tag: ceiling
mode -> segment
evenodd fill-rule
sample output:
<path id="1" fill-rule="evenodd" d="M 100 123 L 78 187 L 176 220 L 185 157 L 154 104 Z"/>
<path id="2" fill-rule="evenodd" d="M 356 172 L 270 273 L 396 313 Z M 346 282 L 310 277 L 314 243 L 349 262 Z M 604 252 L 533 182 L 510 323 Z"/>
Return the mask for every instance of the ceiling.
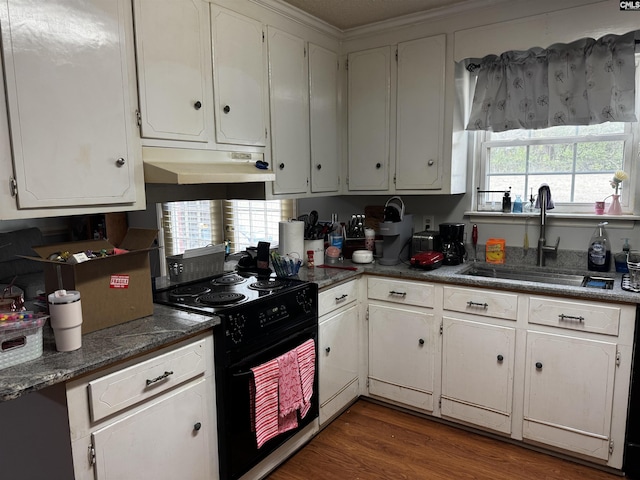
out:
<path id="1" fill-rule="evenodd" d="M 298 8 L 342 30 L 348 29 L 398 17 L 419 12 L 423 12 L 451 6 L 471 3 L 474 0 L 284 0 L 285 2 Z"/>

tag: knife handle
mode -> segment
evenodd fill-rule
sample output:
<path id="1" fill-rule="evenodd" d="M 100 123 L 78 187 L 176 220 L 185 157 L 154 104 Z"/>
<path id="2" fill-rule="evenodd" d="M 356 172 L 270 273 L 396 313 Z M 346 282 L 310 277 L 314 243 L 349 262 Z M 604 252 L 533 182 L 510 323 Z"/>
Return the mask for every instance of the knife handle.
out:
<path id="1" fill-rule="evenodd" d="M 478 241 L 478 229 L 477 224 L 473 224 L 472 231 L 472 242 L 474 246 L 476 246 Z"/>

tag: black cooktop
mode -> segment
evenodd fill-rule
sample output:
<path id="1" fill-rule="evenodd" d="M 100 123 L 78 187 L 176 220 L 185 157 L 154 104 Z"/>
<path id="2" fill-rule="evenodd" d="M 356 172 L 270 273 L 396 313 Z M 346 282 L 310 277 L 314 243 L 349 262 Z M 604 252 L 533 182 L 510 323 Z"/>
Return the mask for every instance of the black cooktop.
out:
<path id="1" fill-rule="evenodd" d="M 154 302 L 201 313 L 215 314 L 234 307 L 243 306 L 254 301 L 284 294 L 307 282 L 298 279 L 270 276 L 260 276 L 252 272 L 235 272 L 216 277 L 203 279 L 159 290 L 154 293 Z"/>

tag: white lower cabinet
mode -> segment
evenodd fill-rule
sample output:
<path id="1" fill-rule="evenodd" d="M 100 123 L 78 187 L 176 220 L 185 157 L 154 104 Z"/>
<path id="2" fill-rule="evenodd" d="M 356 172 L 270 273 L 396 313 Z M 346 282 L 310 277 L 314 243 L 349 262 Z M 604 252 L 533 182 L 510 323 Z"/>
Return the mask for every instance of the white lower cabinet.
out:
<path id="1" fill-rule="evenodd" d="M 197 479 L 211 479 L 211 473 L 206 460 L 211 453 L 206 431 L 212 426 L 207 424 L 206 387 L 204 379 L 199 382 L 150 403 L 149 407 L 141 410 L 94 432 L 91 437 L 95 455 L 95 478 L 99 480 L 111 480 L 131 478 L 174 479 L 180 478 Z"/>
<path id="2" fill-rule="evenodd" d="M 75 480 L 119 480 L 133 478 L 175 479 L 182 478 L 209 480 L 217 478 L 217 431 L 215 411 L 215 390 L 213 374 L 213 341 L 210 333 L 105 370 L 69 382 L 66 389 Z"/>
<path id="3" fill-rule="evenodd" d="M 360 347 L 361 327 L 359 311 L 360 305 L 357 301 L 358 287 L 360 280 L 353 280 L 344 284 L 321 291 L 319 295 L 319 344 L 318 349 L 320 426 L 324 426 L 355 399 L 358 397 L 360 388 Z"/>
<path id="4" fill-rule="evenodd" d="M 528 331 L 527 336 L 523 430 L 524 438 L 605 460 L 609 457 L 609 451 L 617 351 L 615 343 L 582 339 L 577 337 Z"/>
<path id="5" fill-rule="evenodd" d="M 443 316 L 442 375 L 441 416 L 459 420 L 507 434 L 511 433 L 513 381 L 515 350 L 515 328 L 494 325 Z"/>
<path id="6" fill-rule="evenodd" d="M 433 411 L 434 406 L 435 364 L 437 348 L 439 342 L 438 327 L 439 323 L 431 312 L 391 305 L 369 304 L 368 314 L 369 332 L 369 393 L 426 411 Z"/>
<path id="7" fill-rule="evenodd" d="M 371 396 L 449 420 L 504 435 L 510 438 L 615 469 L 622 469 L 628 404 L 636 311 L 636 305 L 536 295 L 529 293 L 503 291 L 379 277 L 367 276 L 368 296 L 368 392 Z"/>
<path id="8" fill-rule="evenodd" d="M 319 326 L 319 390 L 320 412 L 319 417 L 320 425 L 323 425 L 345 406 L 358 396 L 359 386 L 358 377 L 359 355 L 358 341 L 360 328 L 359 324 L 358 305 L 352 306 L 322 321 Z"/>

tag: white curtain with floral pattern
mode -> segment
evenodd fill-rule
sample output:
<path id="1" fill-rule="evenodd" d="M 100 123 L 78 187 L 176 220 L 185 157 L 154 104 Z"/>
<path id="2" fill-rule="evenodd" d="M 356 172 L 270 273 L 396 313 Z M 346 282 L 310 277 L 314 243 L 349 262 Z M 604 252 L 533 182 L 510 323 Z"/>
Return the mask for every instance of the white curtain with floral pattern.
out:
<path id="1" fill-rule="evenodd" d="M 562 125 L 586 125 L 603 123 L 608 121 L 625 122 L 636 121 L 635 111 L 635 39 L 640 30 L 622 35 L 608 35 L 599 39 L 585 38 L 569 44 L 555 44 L 546 49 L 535 48 L 525 51 L 509 51 L 498 56 L 490 55 L 478 61 L 469 58 L 466 64 L 474 66 L 478 76 L 467 130 L 485 130 L 497 132 L 516 129 L 538 129 Z"/>

